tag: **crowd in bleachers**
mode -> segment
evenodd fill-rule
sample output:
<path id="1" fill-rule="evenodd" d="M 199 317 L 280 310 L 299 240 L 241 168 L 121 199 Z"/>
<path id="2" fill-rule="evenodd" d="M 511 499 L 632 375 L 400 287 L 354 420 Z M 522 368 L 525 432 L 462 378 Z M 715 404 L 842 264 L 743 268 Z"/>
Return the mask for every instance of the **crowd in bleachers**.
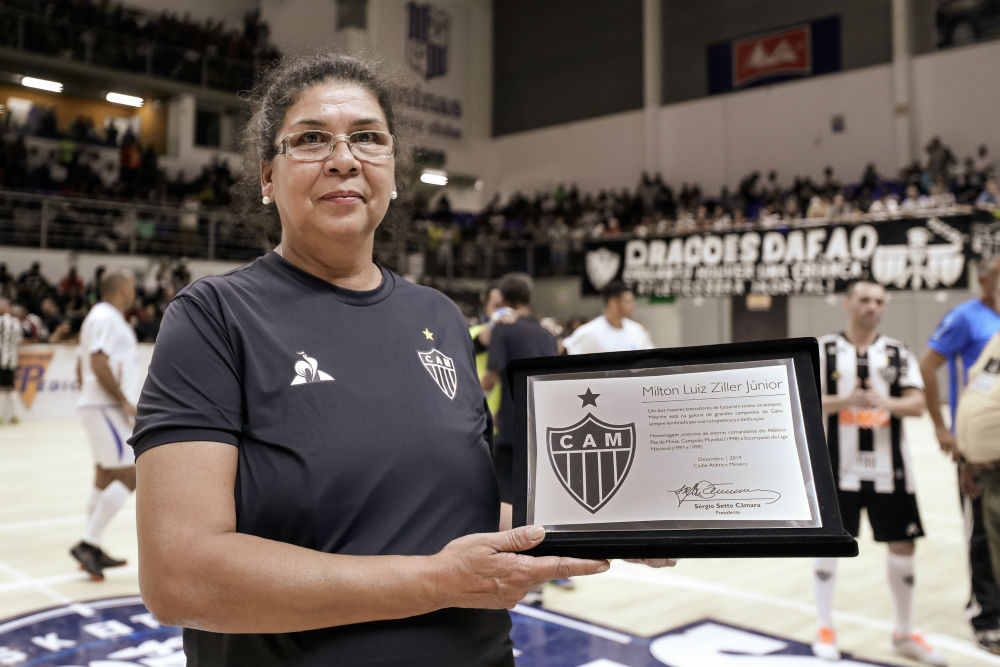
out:
<path id="1" fill-rule="evenodd" d="M 252 80 L 255 64 L 271 61 L 280 55 L 270 43 L 268 25 L 260 20 L 259 9 L 247 12 L 240 27 L 228 25 L 214 19 L 195 21 L 188 12 L 181 16 L 166 9 L 156 14 L 108 0 L 7 0 L 0 9 L 0 47 L 15 48 L 113 68 L 235 91 L 248 89 Z"/>
<path id="2" fill-rule="evenodd" d="M 581 194 L 577 188 L 560 185 L 552 192 L 537 192 L 531 199 L 517 192 L 504 204 L 497 195 L 461 233 L 465 239 L 483 234 L 502 240 L 526 239 L 560 242 L 568 237 L 577 240 L 629 234 L 642 236 L 751 227 L 773 227 L 808 218 L 824 218 L 836 221 L 853 221 L 865 214 L 890 216 L 931 209 L 946 208 L 961 204 L 995 206 L 998 200 L 994 169 L 985 144 L 959 166 L 951 150 L 936 137 L 926 146 L 927 162 L 914 162 L 893 178 L 879 174 L 872 163 L 867 166 L 856 183 L 841 184 L 829 166 L 821 183 L 814 182 L 809 176 L 795 177 L 790 185 L 782 185 L 777 172 L 769 171 L 766 180 L 756 171 L 744 177 L 734 192 L 724 185 L 718 194 L 705 194 L 699 185 L 683 183 L 677 192 L 658 175 L 643 174 L 636 188 Z M 436 212 L 423 210 L 418 217 L 432 222 L 442 220 Z"/>
<path id="3" fill-rule="evenodd" d="M 562 275 L 580 270 L 580 260 L 586 240 L 619 236 L 657 236 L 700 231 L 787 227 L 812 218 L 852 222 L 865 216 L 878 218 L 922 214 L 931 210 L 966 205 L 1000 213 L 1000 193 L 993 165 L 985 145 L 959 165 L 951 150 L 936 138 L 926 148 L 927 160 L 907 167 L 893 179 L 884 178 L 869 164 L 856 183 L 843 185 L 827 167 L 822 183 L 800 176 L 785 188 L 773 170 L 764 180 L 757 171 L 745 177 L 732 193 L 724 186 L 718 195 L 705 195 L 697 184 L 683 184 L 677 192 L 658 176 L 643 174 L 634 192 L 627 189 L 582 193 L 574 186 L 536 193 L 532 199 L 518 193 L 503 203 L 497 195 L 479 214 L 454 213 L 446 196 L 435 197 L 432 205 L 418 196 L 413 203 L 412 223 L 404 228 L 406 251 L 425 256 L 424 277 L 479 275 L 485 248 L 494 254 L 493 276 L 505 270 L 525 268 L 522 260 L 504 255 L 504 248 L 532 243 L 545 248 L 545 259 L 536 265 L 536 273 Z M 70 164 L 57 164 L 62 170 L 59 186 L 53 186 L 52 164 L 33 170 L 24 169 L 25 154 L 0 150 L 0 185 L 60 193 L 122 198 L 155 192 L 166 201 L 176 201 L 195 194 L 205 203 L 228 204 L 232 177 L 225 163 L 208 164 L 194 184 L 166 184 L 152 157 L 141 157 L 138 170 L 97 185 L 76 150 L 66 150 Z M 17 302 L 29 341 L 71 342 L 89 306 L 98 300 L 96 276 L 86 283 L 72 271 L 55 282 L 40 274 L 37 266 L 15 278 L 0 264 L 0 294 Z M 143 340 L 154 338 L 160 315 L 173 294 L 189 280 L 183 260 L 171 265 L 166 260 L 152 267 L 137 280 L 137 301 L 127 315 Z M 382 260 L 392 267 L 394 258 L 382 255 Z"/>
<path id="4" fill-rule="evenodd" d="M 778 173 L 770 170 L 765 179 L 757 170 L 743 178 L 734 192 L 724 185 L 718 194 L 706 194 L 698 184 L 682 183 L 678 191 L 658 175 L 643 174 L 634 190 L 626 189 L 581 193 L 576 186 L 559 185 L 552 191 L 537 191 L 531 199 L 518 191 L 505 202 L 495 195 L 483 211 L 475 215 L 453 214 L 446 197 L 439 197 L 432 206 L 418 201 L 414 213 L 416 239 L 407 239 L 410 247 L 426 247 L 426 264 L 434 275 L 449 261 L 453 275 L 474 275 L 487 253 L 499 261 L 498 271 L 528 268 L 523 259 L 511 259 L 506 248 L 527 243 L 546 247 L 546 254 L 533 264 L 538 271 L 560 275 L 578 270 L 585 242 L 592 239 L 627 236 L 663 236 L 693 232 L 715 232 L 759 228 L 788 228 L 813 219 L 846 222 L 921 214 L 929 211 L 967 206 L 997 210 L 1000 200 L 995 169 L 985 144 L 959 164 L 952 150 L 936 137 L 925 147 L 926 159 L 911 164 L 892 177 L 878 173 L 873 164 L 867 165 L 856 182 L 843 184 L 828 166 L 820 183 L 807 176 L 796 176 L 790 185 L 782 183 Z"/>
<path id="5" fill-rule="evenodd" d="M 200 173 L 189 179 L 181 169 L 172 179 L 159 165 L 159 156 L 150 145 L 143 146 L 129 128 L 121 136 L 112 124 L 98 133 L 91 118 L 79 116 L 71 125 L 68 133 L 57 129 L 55 109 L 35 106 L 24 125 L 15 124 L 9 113 L 0 117 L 0 187 L 47 194 L 74 195 L 111 200 L 140 201 L 152 203 L 178 203 L 192 198 L 206 205 L 226 205 L 230 203 L 230 190 L 234 180 L 227 159 L 214 159 L 202 166 Z M 117 161 L 105 160 L 100 147 L 112 147 L 118 152 Z M 29 141 L 30 136 L 53 140 L 44 144 Z"/>
<path id="6" fill-rule="evenodd" d="M 13 312 L 21 321 L 25 343 L 61 343 L 74 344 L 78 342 L 80 326 L 90 307 L 101 300 L 99 285 L 105 266 L 96 267 L 94 275 L 85 280 L 73 266 L 56 281 L 44 275 L 38 262 L 34 262 L 28 269 L 16 276 L 10 273 L 5 263 L 0 263 L 0 298 L 7 298 L 13 305 Z M 185 259 L 152 261 L 145 273 L 136 276 L 136 299 L 125 313 L 126 320 L 132 325 L 140 342 L 154 342 L 164 310 L 177 291 L 189 283 L 191 278 Z"/>

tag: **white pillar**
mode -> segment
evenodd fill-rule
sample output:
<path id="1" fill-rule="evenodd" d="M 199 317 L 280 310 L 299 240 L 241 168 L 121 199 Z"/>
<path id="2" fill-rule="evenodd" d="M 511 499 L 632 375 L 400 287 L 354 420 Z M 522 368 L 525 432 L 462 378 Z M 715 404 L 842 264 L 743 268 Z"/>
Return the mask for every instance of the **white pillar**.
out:
<path id="1" fill-rule="evenodd" d="M 196 101 L 193 95 L 185 94 L 176 95 L 168 101 L 168 123 L 167 154 L 183 160 L 189 153 L 194 144 L 195 132 Z"/>
<path id="2" fill-rule="evenodd" d="M 662 51 L 661 0 L 643 0 L 643 55 L 644 125 L 644 168 L 651 176 L 661 170 L 660 133 L 659 125 L 662 82 Z"/>
<path id="3" fill-rule="evenodd" d="M 893 49 L 892 72 L 893 125 L 894 129 L 894 163 L 891 167 L 893 176 L 900 169 L 919 157 L 920 148 L 917 144 L 916 125 L 913 115 L 912 78 L 912 44 L 913 24 L 910 0 L 892 0 L 892 39 Z"/>

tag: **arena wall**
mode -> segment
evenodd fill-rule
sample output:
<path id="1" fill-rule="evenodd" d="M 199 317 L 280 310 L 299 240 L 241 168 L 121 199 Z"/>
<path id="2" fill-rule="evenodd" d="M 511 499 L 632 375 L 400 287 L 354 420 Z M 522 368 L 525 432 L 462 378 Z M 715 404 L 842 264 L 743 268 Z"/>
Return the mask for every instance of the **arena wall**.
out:
<path id="1" fill-rule="evenodd" d="M 748 172 L 778 170 L 780 182 L 788 186 L 797 174 L 821 179 L 824 166 L 831 165 L 841 183 L 857 182 L 866 163 L 873 161 L 881 173 L 893 177 L 897 171 L 894 126 L 896 110 L 893 103 L 891 65 L 884 65 L 664 106 L 657 111 L 661 149 L 653 158 L 664 178 L 676 188 L 684 182 L 699 183 L 706 194 L 715 194 L 723 184 L 733 189 Z M 532 191 L 562 183 L 577 183 L 583 192 L 610 187 L 634 187 L 646 161 L 642 111 L 637 111 L 495 138 L 492 152 L 484 156 L 483 172 L 489 174 L 487 189 L 495 188 L 503 197 L 518 189 Z M 916 57 L 914 61 L 910 112 L 918 152 L 935 135 L 953 148 L 959 159 L 971 154 L 979 144 L 986 143 L 992 156 L 1000 152 L 1000 141 L 993 126 L 1000 99 L 1000 88 L 985 84 L 989 75 L 1000 60 L 1000 41 Z M 833 115 L 843 115 L 844 131 L 834 132 Z"/>

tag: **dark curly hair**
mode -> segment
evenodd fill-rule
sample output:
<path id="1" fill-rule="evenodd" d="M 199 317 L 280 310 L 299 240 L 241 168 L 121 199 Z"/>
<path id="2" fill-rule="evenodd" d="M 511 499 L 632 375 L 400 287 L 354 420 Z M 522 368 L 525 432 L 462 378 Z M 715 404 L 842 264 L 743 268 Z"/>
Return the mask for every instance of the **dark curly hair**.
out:
<path id="1" fill-rule="evenodd" d="M 261 161 L 272 161 L 276 155 L 277 133 L 284 121 L 287 111 L 309 87 L 327 80 L 341 81 L 358 85 L 372 94 L 378 102 L 386 118 L 389 130 L 395 137 L 396 183 L 401 195 L 405 193 L 410 167 L 404 140 L 400 138 L 410 123 L 399 113 L 397 101 L 402 84 L 398 76 L 392 73 L 387 65 L 375 57 L 361 57 L 329 52 L 322 52 L 306 55 L 286 56 L 258 74 L 257 83 L 247 96 L 250 115 L 241 135 L 242 172 L 234 191 L 237 210 L 243 225 L 253 233 L 264 235 L 271 245 L 278 244 L 281 234 L 280 221 L 276 207 L 261 204 L 259 172 Z M 389 208 L 383 223 L 395 227 L 403 217 L 401 200 L 396 200 Z"/>

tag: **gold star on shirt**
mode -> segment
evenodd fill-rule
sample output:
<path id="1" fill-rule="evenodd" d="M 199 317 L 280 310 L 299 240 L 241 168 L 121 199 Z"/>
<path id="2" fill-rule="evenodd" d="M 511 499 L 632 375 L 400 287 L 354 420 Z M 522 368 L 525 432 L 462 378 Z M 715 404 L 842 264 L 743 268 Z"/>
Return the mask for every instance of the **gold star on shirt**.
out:
<path id="1" fill-rule="evenodd" d="M 425 339 L 433 341 L 434 339 L 434 334 L 430 330 L 425 327 L 425 329 L 421 332 L 425 335 Z"/>

